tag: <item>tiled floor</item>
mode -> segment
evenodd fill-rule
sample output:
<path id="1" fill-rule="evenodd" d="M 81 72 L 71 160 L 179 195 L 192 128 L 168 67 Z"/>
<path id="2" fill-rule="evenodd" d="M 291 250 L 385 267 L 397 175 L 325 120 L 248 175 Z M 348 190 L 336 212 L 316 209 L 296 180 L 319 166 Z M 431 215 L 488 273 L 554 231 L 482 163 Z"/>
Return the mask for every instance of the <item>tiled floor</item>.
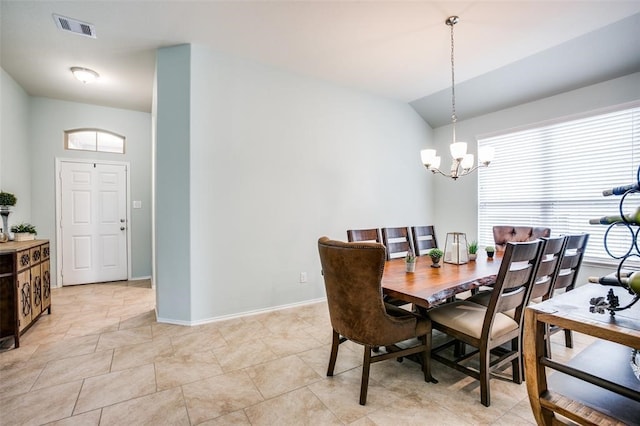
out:
<path id="1" fill-rule="evenodd" d="M 439 384 L 424 383 L 418 365 L 409 361 L 399 363 L 392 360 L 372 365 L 367 406 L 358 405 L 361 370 L 362 347 L 351 343 L 341 345 L 334 378 L 325 377 L 332 337 L 326 304 L 322 303 L 192 327 L 156 323 L 154 314 L 155 296 L 147 281 L 77 286 L 53 290 L 53 314 L 42 316 L 22 338 L 20 348 L 0 352 L 0 424 L 5 425 L 27 424 L 84 425 L 159 425 L 165 424 L 244 425 L 352 424 L 357 425 L 455 425 L 478 424 L 515 425 L 534 424 L 524 386 L 496 379 L 491 381 L 492 403 L 488 409 L 480 404 L 478 382 L 434 361 L 434 374 Z M 570 350 L 559 344 L 562 334 L 554 335 L 553 354 L 557 357 L 571 357 L 591 342 L 586 336 L 576 336 L 576 349 Z"/>

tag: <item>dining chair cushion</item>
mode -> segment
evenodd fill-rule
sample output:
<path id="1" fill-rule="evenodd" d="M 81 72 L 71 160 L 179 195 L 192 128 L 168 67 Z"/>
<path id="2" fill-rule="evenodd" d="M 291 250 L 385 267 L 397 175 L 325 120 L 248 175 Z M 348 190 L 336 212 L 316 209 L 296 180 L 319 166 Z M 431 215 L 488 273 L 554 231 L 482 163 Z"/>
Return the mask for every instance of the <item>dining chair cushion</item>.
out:
<path id="1" fill-rule="evenodd" d="M 458 330 L 475 338 L 481 338 L 483 324 L 486 313 L 486 307 L 476 303 L 465 301 L 457 301 L 433 309 L 429 311 L 429 316 L 432 321 L 439 323 L 447 327 Z M 490 337 L 494 339 L 518 328 L 518 323 L 508 316 L 501 313 L 497 313 L 494 320 Z"/>

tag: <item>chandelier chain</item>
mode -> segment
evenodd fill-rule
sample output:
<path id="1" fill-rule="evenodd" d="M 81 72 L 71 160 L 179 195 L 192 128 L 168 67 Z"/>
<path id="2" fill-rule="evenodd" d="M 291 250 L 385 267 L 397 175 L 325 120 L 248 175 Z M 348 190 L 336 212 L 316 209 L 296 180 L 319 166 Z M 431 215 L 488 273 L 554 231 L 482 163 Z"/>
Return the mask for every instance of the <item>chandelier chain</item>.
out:
<path id="1" fill-rule="evenodd" d="M 457 121 L 456 111 L 455 94 L 455 74 L 454 51 L 454 25 L 450 25 L 451 45 L 450 59 L 451 63 L 451 69 L 452 91 L 451 89 L 452 95 L 452 120 L 453 122 Z"/>

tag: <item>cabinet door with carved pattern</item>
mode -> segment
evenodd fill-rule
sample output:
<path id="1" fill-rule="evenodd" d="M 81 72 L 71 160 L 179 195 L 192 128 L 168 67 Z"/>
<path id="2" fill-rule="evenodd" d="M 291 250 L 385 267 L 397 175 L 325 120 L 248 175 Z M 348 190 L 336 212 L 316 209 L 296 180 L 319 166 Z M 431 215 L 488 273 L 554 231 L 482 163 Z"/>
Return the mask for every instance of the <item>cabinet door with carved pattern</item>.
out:
<path id="1" fill-rule="evenodd" d="M 22 331 L 26 326 L 30 324 L 32 317 L 32 295 L 30 279 L 30 270 L 26 269 L 17 275 L 18 305 L 18 311 L 19 331 Z"/>
<path id="2" fill-rule="evenodd" d="M 43 311 L 48 308 L 51 304 L 51 283 L 50 268 L 50 264 L 49 260 L 44 260 L 41 265 L 42 298 L 42 309 Z"/>
<path id="3" fill-rule="evenodd" d="M 41 267 L 39 263 L 38 265 L 31 267 L 31 290 L 32 312 L 32 316 L 34 318 L 42 312 L 42 290 Z"/>

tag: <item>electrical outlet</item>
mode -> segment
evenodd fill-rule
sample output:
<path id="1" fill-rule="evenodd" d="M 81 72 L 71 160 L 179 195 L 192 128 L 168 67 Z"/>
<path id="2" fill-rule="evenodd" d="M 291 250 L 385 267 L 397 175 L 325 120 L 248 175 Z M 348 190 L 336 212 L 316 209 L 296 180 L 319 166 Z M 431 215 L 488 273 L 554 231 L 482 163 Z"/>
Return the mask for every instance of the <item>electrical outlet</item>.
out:
<path id="1" fill-rule="evenodd" d="M 301 283 L 306 283 L 307 281 L 307 273 L 305 272 L 300 272 L 300 276 L 299 281 Z"/>

